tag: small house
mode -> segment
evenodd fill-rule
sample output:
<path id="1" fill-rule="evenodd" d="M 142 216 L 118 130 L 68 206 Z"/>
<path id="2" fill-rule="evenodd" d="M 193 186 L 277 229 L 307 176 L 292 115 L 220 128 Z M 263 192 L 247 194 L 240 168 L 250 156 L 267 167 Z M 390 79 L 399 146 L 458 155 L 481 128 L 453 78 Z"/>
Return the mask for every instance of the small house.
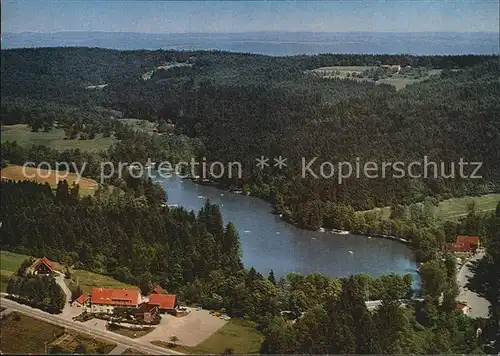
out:
<path id="1" fill-rule="evenodd" d="M 90 303 L 90 296 L 86 295 L 82 295 L 80 296 L 72 302 L 71 306 L 76 307 L 89 307 Z"/>
<path id="2" fill-rule="evenodd" d="M 56 267 L 54 263 L 45 257 L 43 257 L 34 262 L 32 266 L 33 274 L 38 275 L 47 275 L 55 272 Z"/>

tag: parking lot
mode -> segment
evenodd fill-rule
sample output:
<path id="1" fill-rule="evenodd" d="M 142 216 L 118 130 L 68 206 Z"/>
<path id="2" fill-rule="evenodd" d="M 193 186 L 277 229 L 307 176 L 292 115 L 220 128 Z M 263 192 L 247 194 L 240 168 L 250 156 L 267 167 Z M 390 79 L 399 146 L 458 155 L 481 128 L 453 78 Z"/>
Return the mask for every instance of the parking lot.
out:
<path id="1" fill-rule="evenodd" d="M 188 346 L 196 346 L 214 333 L 228 322 L 218 317 L 210 314 L 208 310 L 198 310 L 194 308 L 186 308 L 191 311 L 188 315 L 181 317 L 177 317 L 166 314 L 161 314 L 162 318 L 160 324 L 154 327 L 156 329 L 141 337 L 134 339 L 146 345 L 153 341 L 159 341 L 170 342 L 170 338 L 175 335 L 178 339 L 177 344 Z M 106 321 L 99 319 L 93 319 L 83 323 L 90 330 L 106 330 Z M 66 314 L 74 314 L 68 312 Z"/>
<path id="2" fill-rule="evenodd" d="M 218 330 L 221 327 L 228 322 L 210 314 L 208 310 L 198 310 L 194 308 L 187 308 L 191 311 L 188 315 L 181 317 L 177 317 L 170 315 L 162 315 L 161 323 L 157 326 L 155 330 L 136 340 L 143 340 L 148 342 L 155 341 L 162 341 L 169 342 L 171 336 L 175 336 L 180 340 L 176 343 L 187 346 L 195 346 L 203 341 Z"/>

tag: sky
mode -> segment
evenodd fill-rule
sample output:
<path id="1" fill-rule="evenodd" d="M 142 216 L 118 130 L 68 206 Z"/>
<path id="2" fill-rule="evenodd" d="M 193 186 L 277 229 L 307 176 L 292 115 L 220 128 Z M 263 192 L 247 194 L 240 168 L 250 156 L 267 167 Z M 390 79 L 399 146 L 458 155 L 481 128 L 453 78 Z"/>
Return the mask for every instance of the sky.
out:
<path id="1" fill-rule="evenodd" d="M 32 32 L 87 31 L 160 33 L 197 33 L 201 32 L 224 33 L 271 31 L 347 32 L 358 31 L 393 32 L 499 32 L 499 3 L 495 0 L 451 0 L 423 0 L 403 1 L 399 0 L 381 1 L 376 0 L 318 1 L 134 1 L 127 0 L 103 1 L 87 1 L 69 0 L 64 1 L 44 0 L 2 0 L 1 21 L 2 32 Z"/>

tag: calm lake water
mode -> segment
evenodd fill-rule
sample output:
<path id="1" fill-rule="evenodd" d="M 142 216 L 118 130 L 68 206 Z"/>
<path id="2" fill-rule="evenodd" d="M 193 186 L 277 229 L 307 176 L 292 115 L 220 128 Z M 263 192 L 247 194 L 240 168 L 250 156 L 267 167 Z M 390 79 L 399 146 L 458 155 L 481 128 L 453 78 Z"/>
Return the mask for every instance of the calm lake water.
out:
<path id="1" fill-rule="evenodd" d="M 270 213 L 271 205 L 259 199 L 220 190 L 214 187 L 198 185 L 189 180 L 182 180 L 178 177 L 166 178 L 156 177 L 154 172 L 152 179 L 164 187 L 168 195 L 168 204 L 176 204 L 190 210 L 198 211 L 204 204 L 207 197 L 211 202 L 219 205 L 225 222 L 233 222 L 239 232 L 244 264 L 248 268 L 252 266 L 261 273 L 267 275 L 272 268 L 278 277 L 290 272 L 305 274 L 317 272 L 333 277 L 347 276 L 353 274 L 365 273 L 374 277 L 390 273 L 404 274 L 411 273 L 416 279 L 416 266 L 414 254 L 406 245 L 390 240 L 353 235 L 338 235 L 327 232 L 324 233 L 299 229 L 282 221 L 279 217 Z"/>

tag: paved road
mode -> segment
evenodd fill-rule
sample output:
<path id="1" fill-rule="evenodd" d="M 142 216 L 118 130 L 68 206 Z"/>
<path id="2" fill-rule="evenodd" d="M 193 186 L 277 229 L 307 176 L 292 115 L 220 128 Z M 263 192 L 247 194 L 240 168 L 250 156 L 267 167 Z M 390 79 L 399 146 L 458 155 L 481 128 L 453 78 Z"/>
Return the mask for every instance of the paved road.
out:
<path id="1" fill-rule="evenodd" d="M 170 354 L 181 355 L 182 353 L 148 344 L 142 343 L 138 340 L 134 340 L 129 338 L 112 332 L 92 329 L 82 323 L 68 320 L 56 315 L 52 314 L 24 305 L 20 304 L 8 299 L 1 297 L 0 302 L 1 306 L 8 308 L 12 310 L 21 312 L 26 315 L 54 324 L 74 330 L 117 343 L 117 344 L 126 348 L 133 348 L 141 352 L 149 354 Z"/>
<path id="2" fill-rule="evenodd" d="M 459 301 L 465 301 L 471 307 L 471 311 L 469 315 L 474 318 L 482 317 L 483 318 L 487 318 L 489 314 L 489 307 L 490 303 L 485 299 L 479 296 L 474 292 L 466 288 L 465 286 L 469 278 L 473 276 L 473 272 L 471 270 L 471 262 L 479 260 L 484 257 L 484 252 L 480 252 L 472 258 L 463 266 L 461 268 L 457 274 L 457 281 L 460 289 L 460 293 L 457 299 Z"/>
<path id="3" fill-rule="evenodd" d="M 64 274 L 60 272 L 56 272 L 57 276 L 56 274 L 55 279 L 58 284 L 66 295 L 66 304 L 69 304 L 71 301 L 72 294 L 70 290 L 67 286 L 65 282 L 65 276 Z"/>
<path id="4" fill-rule="evenodd" d="M 127 349 L 126 346 L 122 345 L 117 345 L 114 349 L 109 352 L 110 355 L 120 355 Z"/>

